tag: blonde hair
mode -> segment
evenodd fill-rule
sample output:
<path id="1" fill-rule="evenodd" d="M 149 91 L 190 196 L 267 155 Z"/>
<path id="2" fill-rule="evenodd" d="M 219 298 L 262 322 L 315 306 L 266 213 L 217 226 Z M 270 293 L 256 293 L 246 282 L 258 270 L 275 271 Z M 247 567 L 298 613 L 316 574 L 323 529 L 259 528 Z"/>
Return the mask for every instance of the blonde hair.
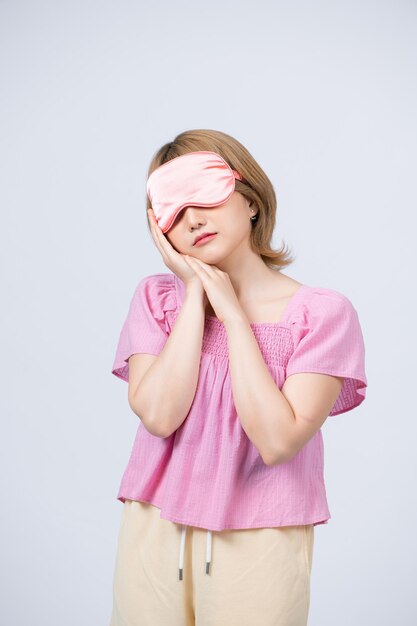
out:
<path id="1" fill-rule="evenodd" d="M 207 129 L 195 129 L 179 133 L 173 141 L 165 144 L 154 154 L 148 169 L 148 176 L 161 165 L 172 159 L 192 151 L 212 151 L 218 153 L 231 167 L 239 172 L 246 182 L 235 180 L 235 190 L 254 203 L 258 211 L 257 220 L 252 222 L 252 231 L 250 237 L 250 244 L 253 251 L 260 255 L 265 264 L 272 269 L 281 269 L 293 263 L 295 258 L 284 243 L 277 251 L 270 247 L 276 221 L 277 199 L 272 183 L 265 173 L 247 149 L 237 140 L 224 132 Z M 150 199 L 146 196 L 147 209 L 151 208 Z"/>

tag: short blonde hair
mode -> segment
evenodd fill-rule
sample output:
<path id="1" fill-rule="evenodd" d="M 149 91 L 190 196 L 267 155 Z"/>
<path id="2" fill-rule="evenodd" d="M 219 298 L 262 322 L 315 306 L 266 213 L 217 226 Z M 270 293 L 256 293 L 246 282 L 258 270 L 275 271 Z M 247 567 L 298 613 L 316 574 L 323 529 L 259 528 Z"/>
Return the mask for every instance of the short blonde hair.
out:
<path id="1" fill-rule="evenodd" d="M 218 153 L 231 167 L 239 172 L 246 182 L 235 180 L 235 190 L 254 203 L 258 211 L 257 220 L 252 222 L 252 232 L 250 238 L 250 244 L 253 251 L 260 255 L 265 264 L 272 269 L 281 269 L 293 263 L 295 259 L 284 242 L 280 249 L 275 250 L 270 246 L 276 221 L 277 200 L 274 188 L 270 180 L 248 150 L 237 140 L 224 132 L 207 129 L 196 129 L 183 132 L 177 135 L 173 141 L 165 144 L 154 154 L 148 169 L 148 177 L 156 168 L 172 159 L 192 151 L 212 151 Z M 151 208 L 150 199 L 146 196 L 147 209 Z"/>

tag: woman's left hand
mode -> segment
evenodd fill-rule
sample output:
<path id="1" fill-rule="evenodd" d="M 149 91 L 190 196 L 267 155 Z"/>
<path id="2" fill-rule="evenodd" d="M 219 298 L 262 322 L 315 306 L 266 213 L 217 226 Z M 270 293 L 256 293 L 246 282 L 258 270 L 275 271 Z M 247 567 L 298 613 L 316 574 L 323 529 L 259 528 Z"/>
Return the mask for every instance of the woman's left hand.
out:
<path id="1" fill-rule="evenodd" d="M 208 299 L 218 319 L 223 323 L 243 314 L 242 308 L 238 300 L 228 274 L 215 266 L 207 264 L 199 259 L 188 255 L 184 255 L 185 260 L 189 263 L 191 267 L 199 277 L 203 284 Z"/>

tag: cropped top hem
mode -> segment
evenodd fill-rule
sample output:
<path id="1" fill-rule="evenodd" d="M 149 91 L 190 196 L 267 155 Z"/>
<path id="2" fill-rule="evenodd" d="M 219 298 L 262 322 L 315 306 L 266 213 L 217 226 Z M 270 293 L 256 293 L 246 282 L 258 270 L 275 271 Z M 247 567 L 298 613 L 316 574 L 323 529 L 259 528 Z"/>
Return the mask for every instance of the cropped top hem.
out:
<path id="1" fill-rule="evenodd" d="M 182 518 L 171 514 L 162 513 L 161 505 L 152 500 L 147 500 L 141 497 L 133 497 L 118 495 L 117 499 L 123 503 L 127 500 L 132 500 L 146 503 L 156 507 L 160 510 L 160 518 L 180 524 L 192 526 L 206 530 L 216 531 L 252 529 L 266 527 L 272 528 L 277 527 L 283 527 L 290 526 L 327 524 L 332 517 L 329 512 L 307 517 L 280 518 L 276 519 L 268 518 L 257 520 L 254 522 L 247 522 L 212 525 L 208 528 L 202 524 L 200 520 Z"/>

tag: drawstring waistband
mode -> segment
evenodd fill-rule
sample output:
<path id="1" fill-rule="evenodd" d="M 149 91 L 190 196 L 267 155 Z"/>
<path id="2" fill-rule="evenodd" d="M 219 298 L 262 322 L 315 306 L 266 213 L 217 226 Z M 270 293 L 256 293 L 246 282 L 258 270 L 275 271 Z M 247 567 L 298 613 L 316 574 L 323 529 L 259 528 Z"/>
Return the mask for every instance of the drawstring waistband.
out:
<path id="1" fill-rule="evenodd" d="M 179 566 L 179 580 L 183 580 L 184 551 L 185 547 L 186 532 L 187 526 L 182 524 L 182 530 L 180 547 Z M 212 531 L 207 530 L 206 558 L 206 574 L 209 574 L 209 569 L 211 561 L 212 535 Z"/>

